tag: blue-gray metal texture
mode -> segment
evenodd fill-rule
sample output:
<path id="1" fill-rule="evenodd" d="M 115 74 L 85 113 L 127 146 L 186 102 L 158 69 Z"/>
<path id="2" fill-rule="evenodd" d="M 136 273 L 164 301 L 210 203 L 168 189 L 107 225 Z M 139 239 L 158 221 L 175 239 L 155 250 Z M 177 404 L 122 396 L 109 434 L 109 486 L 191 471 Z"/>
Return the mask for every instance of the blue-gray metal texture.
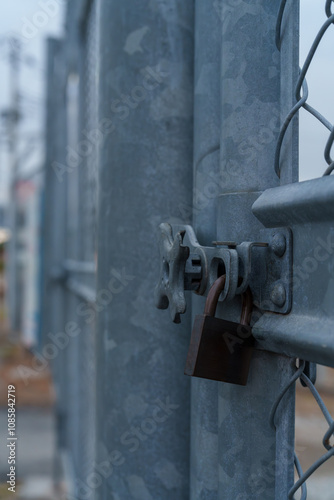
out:
<path id="1" fill-rule="evenodd" d="M 278 12 L 275 38 L 276 42 L 276 46 L 279 50 L 280 56 L 280 126 L 281 126 L 294 104 L 294 93 L 295 85 L 299 75 L 299 19 L 300 1 L 288 1 L 282 0 Z M 298 169 L 299 153 L 299 124 L 298 115 L 294 115 L 286 132 L 283 144 L 280 152 L 280 156 L 282 168 L 280 172 L 280 185 L 297 182 L 299 175 Z M 284 9 L 282 17 L 280 19 L 280 13 L 284 2 Z"/>
<path id="2" fill-rule="evenodd" d="M 66 391 L 67 395 L 66 416 L 64 424 L 66 435 L 66 440 L 61 447 L 62 469 L 65 473 L 66 482 L 68 491 L 73 497 L 76 493 L 75 489 L 81 450 L 81 443 L 79 430 L 80 412 L 80 350 L 81 334 L 70 339 L 63 352 L 66 360 Z M 75 151 L 77 146 L 80 125 L 79 120 L 79 97 L 80 93 L 79 86 L 80 79 L 79 74 L 79 56 L 80 52 L 79 37 L 79 15 L 78 2 L 73 1 L 68 3 L 66 19 L 66 61 L 68 69 L 68 73 L 65 97 L 67 113 L 67 132 L 66 165 L 68 165 L 69 151 Z M 66 253 L 63 268 L 65 272 L 69 272 L 64 265 L 68 260 L 77 260 L 79 255 L 79 168 L 74 168 L 63 176 L 62 185 L 66 192 L 67 208 L 67 215 L 65 229 Z M 79 323 L 75 312 L 80 302 L 79 298 L 64 286 L 65 304 L 65 319 L 62 331 L 71 322 Z M 68 277 L 72 278 L 70 272 Z"/>
<path id="3" fill-rule="evenodd" d="M 50 344 L 56 354 L 53 364 L 57 394 L 58 453 L 61 473 L 65 473 L 69 497 L 78 500 L 93 498 L 95 489 L 86 484 L 94 473 L 95 433 L 95 383 L 94 324 L 86 322 L 83 312 L 95 298 L 95 279 L 96 259 L 94 237 L 96 233 L 97 184 L 96 158 L 96 144 L 85 136 L 84 131 L 95 130 L 97 119 L 97 88 L 96 84 L 98 47 L 97 36 L 97 2 L 91 2 L 85 5 L 81 2 L 73 1 L 68 4 L 66 23 L 67 27 L 65 41 L 50 41 L 47 128 L 47 156 L 46 160 L 45 255 L 44 278 L 45 282 L 43 326 L 45 344 Z M 92 154 L 87 154 L 88 147 L 92 149 Z"/>
<path id="4" fill-rule="evenodd" d="M 216 197 L 220 189 L 219 180 L 219 148 L 221 120 L 219 106 L 220 96 L 221 26 L 221 2 L 207 2 L 203 0 L 195 0 L 195 63 L 194 86 L 194 177 L 192 203 L 189 215 L 200 244 L 211 246 L 216 236 Z M 218 382 L 193 378 L 191 385 L 191 439 L 190 500 L 215 500 L 218 496 Z M 187 300 L 192 303 L 192 321 L 196 314 L 201 314 L 204 309 L 204 298 L 194 295 L 190 299 L 189 292 Z"/>
<path id="5" fill-rule="evenodd" d="M 334 195 L 334 178 L 324 177 L 319 179 L 292 184 L 265 191 L 253 206 L 253 212 L 266 227 L 289 226 L 293 229 L 293 273 L 289 284 L 293 291 L 293 306 L 290 314 L 283 317 L 271 317 L 265 314 L 255 325 L 254 333 L 265 348 L 329 366 L 334 366 L 333 310 L 332 306 L 334 261 L 334 231 L 333 227 L 334 213 L 333 205 Z"/>
<path id="6" fill-rule="evenodd" d="M 45 182 L 43 229 L 42 227 L 44 241 L 42 322 L 43 346 L 50 344 L 50 335 L 62 330 L 64 322 L 64 296 L 62 282 L 53 278 L 60 274 L 62 264 L 65 254 L 64 227 L 65 227 L 66 207 L 65 193 L 62 184 L 55 182 L 52 164 L 55 158 L 63 162 L 66 142 L 66 114 L 64 102 L 64 97 L 66 82 L 66 67 L 63 62 L 65 51 L 64 41 L 49 39 L 47 44 L 48 64 L 47 70 L 46 135 Z M 67 365 L 62 354 L 54 356 L 55 349 L 42 351 L 43 357 L 41 363 L 50 360 L 54 376 L 57 399 L 56 414 L 60 433 L 58 437 L 62 447 L 66 439 L 64 423 L 66 412 L 66 376 Z"/>
<path id="7" fill-rule="evenodd" d="M 281 71 L 280 56 L 275 44 L 275 30 L 279 1 L 236 2 L 233 6 L 226 0 L 222 4 L 229 13 L 228 22 L 222 24 L 221 111 L 221 121 L 220 174 L 226 178 L 218 200 L 217 239 L 221 241 L 261 241 L 259 232 L 263 227 L 251 212 L 252 205 L 264 189 L 278 185 L 278 179 L 273 169 L 275 144 L 279 130 L 281 113 L 280 106 L 281 84 Z M 286 395 L 281 417 L 275 430 L 270 427 L 269 414 L 275 399 L 295 371 L 295 362 L 287 357 L 257 350 L 253 358 L 247 386 L 241 387 L 219 384 L 219 498 L 252 499 L 286 499 L 288 491 L 293 483 L 294 399 L 294 388 L 290 389 Z M 229 304 L 219 310 L 222 316 L 237 322 L 238 309 Z M 298 61 L 294 59 L 293 64 L 298 66 Z M 293 35 L 298 38 L 298 30 Z"/>
<path id="8" fill-rule="evenodd" d="M 93 266 L 96 259 L 97 197 L 97 156 L 98 144 L 92 140 L 91 132 L 97 130 L 98 84 L 97 79 L 99 31 L 98 14 L 98 0 L 92 0 L 87 3 L 79 22 L 80 49 L 79 56 L 79 86 L 80 90 L 79 103 L 79 122 L 78 141 L 76 150 L 80 157 L 80 162 L 78 166 L 78 187 L 79 191 L 78 202 L 78 247 L 77 260 L 86 262 L 92 266 L 93 272 L 75 272 L 71 276 L 80 286 L 90 290 L 93 296 L 96 289 L 96 275 Z M 89 305 L 85 298 L 79 297 L 79 303 L 76 309 L 77 316 L 77 323 L 80 329 L 77 348 L 79 363 L 77 367 L 78 387 L 79 395 L 77 419 L 79 445 L 77 460 L 77 497 L 89 500 L 94 498 L 94 490 L 91 486 L 90 479 L 94 473 L 95 435 L 95 377 L 96 367 L 95 346 L 96 324 L 94 320 L 87 322 L 87 316 L 77 312 L 88 309 Z"/>
<path id="9" fill-rule="evenodd" d="M 109 290 L 113 299 L 99 314 L 96 340 L 97 360 L 97 422 L 97 463 L 110 463 L 110 469 L 96 493 L 98 499 L 114 499 L 133 498 L 149 500 L 187 499 L 189 494 L 189 447 L 190 381 L 183 373 L 189 338 L 190 314 L 179 327 L 171 323 L 168 311 L 162 312 L 155 308 L 153 292 L 159 269 L 156 229 L 160 221 L 179 217 L 180 203 L 192 204 L 193 44 L 193 4 L 191 0 L 166 2 L 151 0 L 144 8 L 141 1 L 102 0 L 101 4 L 100 87 L 99 121 L 108 120 L 109 131 L 105 136 L 99 164 L 98 291 Z M 118 282 L 115 278 L 118 272 L 122 276 Z"/>
<path id="10" fill-rule="evenodd" d="M 275 174 L 275 147 L 281 123 L 293 105 L 293 90 L 298 74 L 298 2 L 287 1 L 279 49 L 275 44 L 275 30 L 280 1 L 255 0 L 172 1 L 152 0 L 144 7 L 139 0 L 73 0 L 68 3 L 66 40 L 49 42 L 45 234 L 46 242 L 44 332 L 61 332 L 73 322 L 79 331 L 53 361 L 58 395 L 59 444 L 72 485 L 70 499 L 201 500 L 232 499 L 239 500 L 286 500 L 293 484 L 294 436 L 294 386 L 282 395 L 296 373 L 296 355 L 333 366 L 332 314 L 331 309 L 333 262 L 333 184 L 330 179 L 297 184 L 298 147 L 297 118 L 288 128 L 282 146 L 280 178 Z M 187 292 L 188 312 L 177 327 L 170 322 L 169 312 L 155 310 L 153 292 L 160 267 L 155 229 L 165 220 L 180 224 L 192 222 L 201 245 L 212 246 L 213 240 L 260 241 L 264 227 L 290 226 L 293 231 L 294 273 L 292 314 L 284 315 L 254 313 L 254 333 L 258 342 L 246 388 L 199 379 L 188 380 L 183 374 L 191 325 L 191 316 L 203 312 L 204 298 Z M 218 315 L 237 322 L 241 310 L 238 299 L 218 307 Z M 51 167 L 54 160 L 67 164 L 71 148 L 72 166 L 60 182 Z M 80 163 L 72 168 L 79 151 Z"/>

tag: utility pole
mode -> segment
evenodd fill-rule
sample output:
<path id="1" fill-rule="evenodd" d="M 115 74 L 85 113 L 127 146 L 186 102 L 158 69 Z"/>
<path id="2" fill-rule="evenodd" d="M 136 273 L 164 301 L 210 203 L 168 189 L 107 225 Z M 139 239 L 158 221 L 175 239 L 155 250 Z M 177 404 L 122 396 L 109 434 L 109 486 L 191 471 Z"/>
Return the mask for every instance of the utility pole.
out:
<path id="1" fill-rule="evenodd" d="M 20 327 L 19 300 L 20 286 L 19 288 L 18 251 L 17 198 L 16 188 L 18 165 L 18 128 L 20 117 L 20 108 L 19 79 L 20 67 L 21 45 L 18 38 L 12 37 L 9 40 L 10 49 L 9 54 L 9 74 L 10 90 L 11 94 L 10 99 L 10 106 L 7 112 L 7 118 L 9 149 L 10 185 L 9 189 L 10 195 L 9 208 L 9 220 L 11 235 L 9 246 L 8 280 L 9 298 L 10 320 L 11 329 L 16 337 Z"/>

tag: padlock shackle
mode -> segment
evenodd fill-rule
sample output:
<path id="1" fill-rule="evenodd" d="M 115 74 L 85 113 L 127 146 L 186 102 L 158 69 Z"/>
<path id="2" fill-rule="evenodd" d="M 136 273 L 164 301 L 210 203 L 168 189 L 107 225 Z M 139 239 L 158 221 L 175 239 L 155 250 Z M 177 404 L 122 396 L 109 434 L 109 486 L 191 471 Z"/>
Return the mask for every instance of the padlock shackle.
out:
<path id="1" fill-rule="evenodd" d="M 252 293 L 249 287 L 248 287 L 244 293 L 242 295 L 242 309 L 240 323 L 243 325 L 249 325 L 250 323 L 252 312 L 253 304 L 253 300 Z"/>
<path id="2" fill-rule="evenodd" d="M 207 299 L 205 305 L 204 314 L 210 316 L 215 316 L 216 310 L 218 304 L 218 300 L 220 295 L 224 289 L 226 281 L 226 275 L 222 275 L 216 280 L 210 289 L 208 293 Z M 241 315 L 240 324 L 244 325 L 248 325 L 250 321 L 251 317 L 253 302 L 252 294 L 249 286 L 246 291 L 242 295 L 242 310 Z"/>
<path id="3" fill-rule="evenodd" d="M 226 279 L 226 275 L 225 274 L 221 276 L 213 283 L 213 284 L 208 293 L 205 305 L 204 314 L 210 316 L 215 316 L 217 306 L 219 297 L 225 286 Z"/>

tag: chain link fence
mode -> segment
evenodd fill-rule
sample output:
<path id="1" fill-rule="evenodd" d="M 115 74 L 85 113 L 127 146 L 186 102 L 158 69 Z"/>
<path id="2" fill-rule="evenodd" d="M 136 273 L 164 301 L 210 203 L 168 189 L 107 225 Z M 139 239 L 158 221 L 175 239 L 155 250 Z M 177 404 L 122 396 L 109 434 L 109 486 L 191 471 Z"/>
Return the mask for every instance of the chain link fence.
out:
<path id="1" fill-rule="evenodd" d="M 49 184 L 54 183 L 59 191 L 66 185 L 67 204 L 69 217 L 65 217 L 63 229 L 67 243 L 64 258 L 66 277 L 59 286 L 65 298 L 63 323 L 75 319 L 81 333 L 71 344 L 56 367 L 60 390 L 64 393 L 63 414 L 65 433 L 64 444 L 71 450 L 74 467 L 74 479 L 85 485 L 78 498 L 94 498 L 96 486 L 86 481 L 94 471 L 92 462 L 95 452 L 97 437 L 97 411 L 101 411 L 96 401 L 95 385 L 98 371 L 110 363 L 105 342 L 109 342 L 111 352 L 114 346 L 101 327 L 99 332 L 94 322 L 88 324 L 78 310 L 82 304 L 92 306 L 96 303 L 96 299 L 97 221 L 106 223 L 97 212 L 98 200 L 98 181 L 99 147 L 103 137 L 96 133 L 98 129 L 99 78 L 107 77 L 108 68 L 102 70 L 98 63 L 99 43 L 98 19 L 99 11 L 99 0 L 90 1 L 80 24 L 80 54 L 78 68 L 79 75 L 76 117 L 78 130 L 73 134 L 83 147 L 80 166 L 67 171 L 66 181 L 62 185 L 54 174 Z M 295 88 L 295 103 L 284 120 L 277 141 L 275 157 L 275 170 L 279 178 L 284 165 L 282 147 L 289 127 L 301 108 L 305 109 L 329 131 L 329 137 L 323 152 L 327 166 L 324 175 L 329 175 L 334 169 L 331 151 L 334 140 L 334 127 L 330 121 L 309 103 L 309 94 L 306 79 L 310 65 L 325 34 L 333 26 L 332 0 L 325 2 L 325 19 L 301 68 Z M 319 406 L 328 425 L 323 441 L 326 452 L 304 472 L 296 454 L 294 461 L 299 478 L 289 491 L 289 500 L 294 499 L 297 491 L 301 489 L 301 499 L 307 499 L 306 481 L 317 469 L 334 455 L 334 449 L 330 441 L 334 431 L 334 421 L 315 387 L 315 380 L 311 365 L 301 359 L 295 373 L 278 396 L 271 410 L 270 423 L 273 429 L 278 428 L 279 410 L 284 406 L 283 401 L 299 379 L 310 392 Z M 276 46 L 280 50 L 285 33 L 282 27 L 286 14 L 287 0 L 281 0 L 276 29 Z M 108 403 L 103 402 L 109 413 L 106 425 L 100 433 L 104 437 L 113 435 L 109 428 L 114 427 L 113 401 L 111 397 Z M 97 367 L 96 337 L 100 337 L 99 344 L 104 357 L 101 368 Z M 138 32 L 128 34 L 132 43 L 137 40 Z M 104 484 L 103 499 L 110 493 L 108 487 Z M 264 413 L 262 405 L 260 409 L 267 423 L 269 409 Z M 134 45 L 134 49 L 141 54 L 142 47 Z M 101 263 L 101 255 L 99 261 L 102 272 L 106 272 Z M 50 152 L 50 159 L 54 159 L 56 153 Z M 105 425 L 104 416 L 99 420 Z M 76 240 L 70 244 L 70 236 Z M 130 455 L 128 462 L 134 461 Z M 210 448 L 208 455 L 213 456 Z M 123 481 L 121 472 L 119 481 Z M 223 30 L 226 25 L 223 19 Z M 55 141 L 52 135 L 50 142 Z M 150 130 L 150 138 L 154 132 Z M 62 369 L 65 375 L 61 377 Z"/>
<path id="2" fill-rule="evenodd" d="M 309 91 L 306 77 L 321 42 L 324 36 L 329 29 L 334 29 L 334 15 L 332 11 L 333 0 L 326 0 L 324 7 L 324 14 L 327 18 L 319 29 L 305 60 L 300 68 L 299 77 L 296 83 L 295 90 L 295 104 L 290 111 L 283 122 L 276 145 L 275 158 L 275 170 L 279 178 L 282 166 L 280 160 L 283 141 L 288 128 L 294 117 L 296 117 L 301 107 L 305 110 L 323 125 L 329 132 L 329 136 L 324 149 L 324 158 L 328 166 L 323 173 L 323 176 L 330 175 L 334 169 L 334 163 L 331 153 L 334 140 L 334 125 L 318 110 L 309 103 Z M 294 375 L 286 386 L 279 395 L 271 411 L 270 420 L 271 426 L 275 429 L 275 418 L 277 410 L 287 391 L 299 380 L 305 388 L 309 389 L 320 409 L 328 425 L 328 429 L 323 438 L 322 443 L 327 453 L 318 458 L 304 473 L 296 453 L 294 453 L 295 468 L 299 477 L 289 492 L 289 500 L 296 498 L 295 494 L 300 488 L 301 492 L 301 500 L 307 499 L 307 488 L 306 481 L 319 467 L 333 457 L 334 453 L 334 446 L 330 444 L 330 440 L 334 433 L 334 421 L 315 386 L 315 367 L 304 361 L 300 360 L 299 365 Z M 276 47 L 280 50 L 284 33 L 282 33 L 282 25 L 284 16 L 286 12 L 287 0 L 282 0 L 280 6 L 277 19 L 276 32 Z"/>
<path id="3" fill-rule="evenodd" d="M 299 77 L 295 89 L 295 97 L 296 103 L 286 117 L 281 128 L 277 142 L 275 156 L 275 170 L 279 178 L 281 169 L 280 160 L 282 145 L 287 130 L 292 120 L 298 113 L 301 108 L 305 109 L 309 113 L 325 127 L 330 133 L 324 149 L 324 157 L 328 166 L 322 175 L 330 175 L 334 168 L 334 162 L 331 156 L 331 150 L 334 140 L 334 126 L 328 119 L 308 102 L 309 96 L 309 91 L 306 78 L 311 64 L 315 56 L 321 42 L 328 29 L 334 29 L 334 15 L 331 11 L 333 0 L 326 0 L 324 12 L 327 17 L 317 34 L 305 60 L 300 70 Z M 282 0 L 280 6 L 277 19 L 276 32 L 276 47 L 280 50 L 283 36 L 282 31 L 282 23 L 287 4 L 287 0 Z"/>
<path id="4" fill-rule="evenodd" d="M 330 445 L 330 440 L 334 432 L 334 421 L 314 384 L 306 374 L 307 364 L 305 361 L 300 361 L 296 372 L 289 382 L 279 395 L 271 410 L 270 421 L 271 426 L 275 429 L 275 418 L 277 410 L 288 389 L 294 385 L 298 379 L 300 380 L 303 386 L 309 389 L 328 424 L 328 429 L 324 435 L 322 443 L 327 452 L 313 463 L 308 469 L 307 471 L 303 472 L 300 462 L 296 453 L 294 455 L 294 459 L 295 465 L 299 478 L 298 480 L 289 491 L 289 500 L 295 499 L 294 495 L 300 487 L 301 489 L 301 500 L 307 499 L 307 490 L 306 481 L 317 469 L 334 455 L 334 446 Z"/>

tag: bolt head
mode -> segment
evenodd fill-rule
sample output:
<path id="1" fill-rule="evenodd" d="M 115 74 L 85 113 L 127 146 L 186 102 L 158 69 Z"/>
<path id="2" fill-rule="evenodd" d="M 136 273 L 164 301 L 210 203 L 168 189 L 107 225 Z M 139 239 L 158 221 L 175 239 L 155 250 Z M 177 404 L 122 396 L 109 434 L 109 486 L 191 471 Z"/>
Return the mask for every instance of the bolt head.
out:
<path id="1" fill-rule="evenodd" d="M 284 285 L 281 283 L 276 283 L 273 287 L 272 291 L 271 292 L 271 299 L 273 303 L 279 307 L 283 307 L 286 301 L 286 291 Z"/>
<path id="2" fill-rule="evenodd" d="M 278 257 L 282 257 L 284 254 L 286 250 L 286 239 L 283 233 L 276 233 L 273 238 L 272 240 L 271 247 L 273 251 Z"/>

